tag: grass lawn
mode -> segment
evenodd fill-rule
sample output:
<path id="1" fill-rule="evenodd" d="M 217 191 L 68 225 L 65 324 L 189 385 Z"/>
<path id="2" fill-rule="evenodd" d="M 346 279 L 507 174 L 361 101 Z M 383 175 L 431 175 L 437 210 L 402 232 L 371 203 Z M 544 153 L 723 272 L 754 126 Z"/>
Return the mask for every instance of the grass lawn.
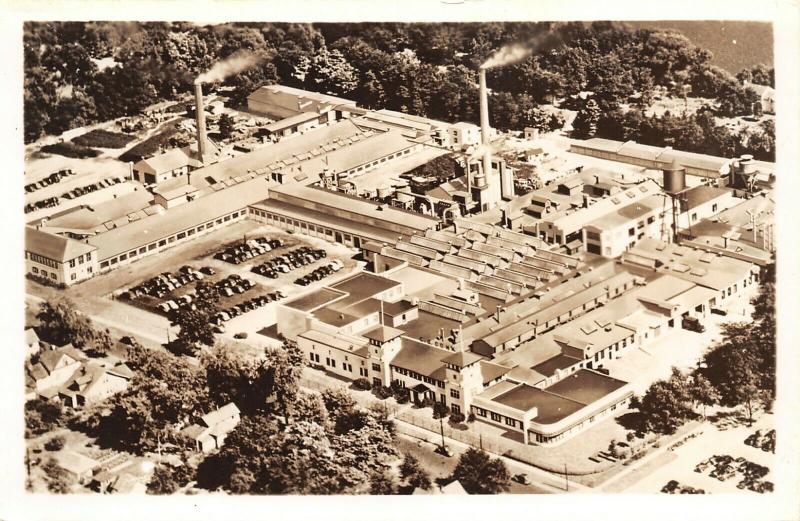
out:
<path id="1" fill-rule="evenodd" d="M 96 129 L 76 137 L 71 141 L 76 144 L 87 147 L 108 148 L 122 148 L 135 139 L 135 137 L 126 134 L 100 129 Z"/>
<path id="2" fill-rule="evenodd" d="M 62 142 L 49 145 L 45 145 L 40 149 L 43 153 L 60 155 L 72 158 L 87 158 L 96 157 L 101 153 L 93 148 L 91 148 L 70 142 Z"/>
<path id="3" fill-rule="evenodd" d="M 122 154 L 119 159 L 124 162 L 130 161 L 135 162 L 143 158 L 157 153 L 162 146 L 167 147 L 170 138 L 179 133 L 177 126 L 177 122 L 174 121 L 164 125 L 163 129 L 159 129 L 154 135 L 129 149 Z"/>

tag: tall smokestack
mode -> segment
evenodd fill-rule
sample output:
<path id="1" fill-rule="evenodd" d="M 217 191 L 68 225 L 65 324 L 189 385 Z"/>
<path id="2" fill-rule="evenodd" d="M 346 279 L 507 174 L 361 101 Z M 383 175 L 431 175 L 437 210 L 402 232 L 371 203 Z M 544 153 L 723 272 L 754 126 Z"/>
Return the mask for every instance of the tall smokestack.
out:
<path id="1" fill-rule="evenodd" d="M 488 180 L 491 175 L 491 160 L 492 156 L 489 147 L 489 128 L 488 95 L 486 83 L 486 69 L 482 67 L 479 71 L 480 120 L 482 144 L 484 149 L 483 158 L 483 172 Z"/>
<path id="2" fill-rule="evenodd" d="M 194 85 L 195 89 L 196 107 L 196 120 L 198 148 L 198 158 L 200 162 L 205 163 L 206 147 L 206 128 L 203 97 L 202 88 L 202 81 L 196 80 Z"/>

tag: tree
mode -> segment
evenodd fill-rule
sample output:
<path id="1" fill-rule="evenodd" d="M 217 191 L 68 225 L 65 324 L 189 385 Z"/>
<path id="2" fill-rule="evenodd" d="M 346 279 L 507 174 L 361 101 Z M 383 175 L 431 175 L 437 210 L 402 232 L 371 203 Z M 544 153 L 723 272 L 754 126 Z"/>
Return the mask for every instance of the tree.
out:
<path id="1" fill-rule="evenodd" d="M 90 354 L 101 354 L 107 352 L 112 347 L 112 341 L 108 332 L 96 329 L 88 318 L 76 310 L 74 303 L 67 299 L 60 298 L 53 301 L 45 301 L 40 304 L 36 317 L 39 322 L 37 331 L 42 340 L 58 346 L 72 343 L 76 348 L 90 347 Z"/>
<path id="2" fill-rule="evenodd" d="M 223 139 L 228 139 L 231 137 L 234 130 L 234 123 L 233 118 L 228 114 L 226 113 L 221 115 L 218 123 L 219 129 L 220 134 Z"/>
<path id="3" fill-rule="evenodd" d="M 42 467 L 42 471 L 44 472 L 48 490 L 53 493 L 62 494 L 69 493 L 72 485 L 72 481 L 68 472 L 63 468 L 53 459 L 49 459 Z"/>
<path id="4" fill-rule="evenodd" d="M 685 375 L 674 367 L 670 379 L 657 381 L 650 386 L 638 404 L 638 410 L 641 415 L 644 428 L 648 431 L 663 434 L 672 434 L 693 415 L 687 380 Z"/>
<path id="5" fill-rule="evenodd" d="M 229 346 L 218 344 L 201 357 L 201 366 L 204 371 L 210 399 L 218 408 L 232 402 L 236 404 L 243 413 L 252 413 L 267 408 L 273 377 L 273 370 L 265 361 L 247 360 L 233 353 Z"/>
<path id="6" fill-rule="evenodd" d="M 309 90 L 336 95 L 346 95 L 356 89 L 358 83 L 355 69 L 347 60 L 340 51 L 323 49 L 311 57 L 308 67 L 308 72 L 304 78 L 304 84 Z"/>
<path id="7" fill-rule="evenodd" d="M 65 442 L 65 438 L 62 436 L 54 436 L 47 441 L 44 446 L 47 451 L 57 451 L 61 450 L 64 446 Z"/>
<path id="8" fill-rule="evenodd" d="M 696 373 L 693 378 L 693 382 L 690 388 L 691 394 L 695 403 L 702 405 L 703 409 L 703 418 L 706 419 L 706 407 L 714 405 L 719 401 L 720 395 L 716 389 L 707 378 L 700 373 Z"/>
<path id="9" fill-rule="evenodd" d="M 150 480 L 147 485 L 147 493 L 159 495 L 173 494 L 184 487 L 194 479 L 194 471 L 186 464 L 178 466 L 174 466 L 167 464 L 163 464 L 156 467 Z"/>
<path id="10" fill-rule="evenodd" d="M 492 459 L 484 452 L 470 447 L 466 452 L 461 455 L 451 477 L 459 481 L 466 491 L 471 494 L 497 494 L 510 490 L 510 475 L 504 463 L 496 458 Z"/>
<path id="11" fill-rule="evenodd" d="M 387 472 L 375 472 L 370 479 L 370 488 L 369 493 L 373 495 L 392 495 L 396 494 L 397 488 L 397 484 L 391 475 Z"/>
<path id="12" fill-rule="evenodd" d="M 431 480 L 429 474 L 422 467 L 416 457 L 409 453 L 405 453 L 400 469 L 400 475 L 406 482 L 411 491 L 418 489 L 429 490 L 431 486 Z"/>
<path id="13" fill-rule="evenodd" d="M 25 419 L 26 429 L 25 434 L 26 438 L 31 438 L 49 432 L 55 428 L 63 426 L 65 422 L 65 412 L 60 402 L 45 401 L 41 398 L 25 401 Z"/>
<path id="14" fill-rule="evenodd" d="M 573 123 L 573 133 L 577 138 L 586 139 L 594 137 L 597 132 L 597 127 L 600 117 L 600 110 L 597 104 L 593 99 L 589 99 L 581 110 L 577 114 Z"/>
<path id="15" fill-rule="evenodd" d="M 175 315 L 173 319 L 173 324 L 179 326 L 179 332 L 173 346 L 178 353 L 194 355 L 198 352 L 200 345 L 213 346 L 215 339 L 213 327 L 210 319 L 217 311 L 217 306 L 219 299 L 219 294 L 212 285 L 206 282 L 199 282 L 196 287 L 196 294 L 194 302 L 195 309 L 183 310 Z"/>
<path id="16" fill-rule="evenodd" d="M 292 398 L 297 395 L 299 379 L 306 361 L 302 351 L 295 342 L 286 340 L 281 348 L 269 349 L 265 352 L 265 366 L 267 370 L 267 375 L 265 379 L 267 383 L 267 396 L 274 396 L 282 411 L 285 424 L 289 423 L 292 410 L 291 405 Z"/>

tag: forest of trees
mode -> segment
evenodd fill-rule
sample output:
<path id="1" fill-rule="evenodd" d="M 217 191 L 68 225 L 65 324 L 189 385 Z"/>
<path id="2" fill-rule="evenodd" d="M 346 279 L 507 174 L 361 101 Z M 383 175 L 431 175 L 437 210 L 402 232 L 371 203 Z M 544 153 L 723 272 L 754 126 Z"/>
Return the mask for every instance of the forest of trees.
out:
<path id="1" fill-rule="evenodd" d="M 233 103 L 244 104 L 247 95 L 262 84 L 280 83 L 348 97 L 369 108 L 387 108 L 448 121 L 478 121 L 477 68 L 488 56 L 507 43 L 525 39 L 546 29 L 542 23 L 466 23 L 416 24 L 396 23 L 336 24 L 239 23 L 208 26 L 185 23 L 66 22 L 53 23 L 27 22 L 24 33 L 25 73 L 24 104 L 26 142 L 86 124 L 139 113 L 144 107 L 189 91 L 194 78 L 217 61 L 243 49 L 258 54 L 260 64 L 225 81 L 234 88 Z M 711 53 L 695 46 L 679 33 L 657 30 L 634 30 L 615 23 L 564 23 L 553 29 L 560 44 L 506 67 L 489 70 L 488 80 L 492 93 L 492 124 L 502 130 L 534 126 L 548 130 L 554 123 L 538 105 L 589 91 L 604 118 L 595 129 L 603 135 L 621 107 L 647 105 L 658 85 L 677 95 L 690 93 L 719 101 L 713 110 L 721 115 L 749 114 L 755 93 L 739 80 L 772 81 L 775 73 L 760 65 L 741 73 L 739 79 L 709 63 Z M 99 69 L 97 60 L 113 58 L 113 66 Z"/>

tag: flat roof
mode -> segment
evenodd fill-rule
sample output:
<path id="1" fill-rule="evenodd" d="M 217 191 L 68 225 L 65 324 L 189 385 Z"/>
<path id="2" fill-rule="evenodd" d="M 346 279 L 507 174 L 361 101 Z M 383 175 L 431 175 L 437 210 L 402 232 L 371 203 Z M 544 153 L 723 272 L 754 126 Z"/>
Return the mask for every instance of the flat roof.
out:
<path id="1" fill-rule="evenodd" d="M 628 384 L 624 381 L 613 378 L 591 370 L 581 369 L 572 374 L 565 377 L 545 390 L 548 392 L 584 405 L 588 405 L 617 390 Z"/>
<path id="2" fill-rule="evenodd" d="M 532 370 L 548 377 L 552 376 L 558 370 L 570 367 L 581 361 L 580 359 L 563 354 L 559 354 L 547 360 L 532 367 Z"/>
<path id="3" fill-rule="evenodd" d="M 328 287 L 323 287 L 290 300 L 284 303 L 284 305 L 301 311 L 307 312 L 327 304 L 345 295 L 345 293 Z"/>
<path id="4" fill-rule="evenodd" d="M 689 189 L 685 193 L 687 200 L 687 204 L 690 209 L 715 199 L 723 197 L 731 193 L 731 190 L 724 188 L 714 187 L 703 185 L 699 185 Z"/>
<path id="5" fill-rule="evenodd" d="M 372 297 L 377 294 L 399 285 L 399 282 L 374 274 L 362 271 L 330 286 L 330 287 L 349 294 L 346 298 L 336 303 L 338 306 L 349 306 L 359 301 Z"/>
<path id="6" fill-rule="evenodd" d="M 364 352 L 367 348 L 365 344 L 360 344 L 354 341 L 355 339 L 346 338 L 339 335 L 332 335 L 321 331 L 313 330 L 308 330 L 298 335 L 298 336 L 342 351 L 349 352 L 362 356 L 367 353 Z"/>
<path id="7" fill-rule="evenodd" d="M 584 404 L 553 394 L 525 384 L 521 384 L 513 389 L 493 398 L 492 400 L 522 412 L 526 412 L 535 407 L 537 411 L 534 421 L 540 424 L 553 424 L 571 415 L 583 408 Z"/>
<path id="8" fill-rule="evenodd" d="M 403 335 L 404 331 L 380 324 L 366 331 L 361 333 L 361 335 L 369 339 L 383 343 Z"/>

